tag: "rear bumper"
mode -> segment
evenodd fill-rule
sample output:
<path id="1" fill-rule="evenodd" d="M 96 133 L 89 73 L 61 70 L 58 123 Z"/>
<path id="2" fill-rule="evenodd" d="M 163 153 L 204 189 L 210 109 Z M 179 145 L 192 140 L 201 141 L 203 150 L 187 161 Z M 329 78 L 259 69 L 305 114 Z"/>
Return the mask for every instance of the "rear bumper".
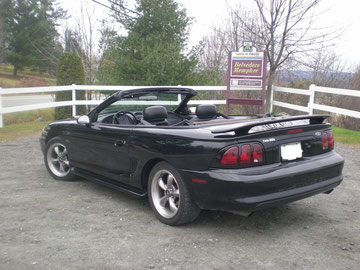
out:
<path id="1" fill-rule="evenodd" d="M 324 154 L 306 158 L 300 161 L 285 163 L 280 163 L 244 169 L 213 169 L 206 171 L 199 171 L 179 170 L 190 188 L 195 203 L 202 209 L 232 211 L 238 211 L 247 213 L 266 208 L 276 205 L 301 199 L 334 189 L 343 180 L 342 173 L 344 162 L 343 158 L 334 151 Z M 207 180 L 207 183 L 195 183 L 191 181 L 195 179 Z"/>

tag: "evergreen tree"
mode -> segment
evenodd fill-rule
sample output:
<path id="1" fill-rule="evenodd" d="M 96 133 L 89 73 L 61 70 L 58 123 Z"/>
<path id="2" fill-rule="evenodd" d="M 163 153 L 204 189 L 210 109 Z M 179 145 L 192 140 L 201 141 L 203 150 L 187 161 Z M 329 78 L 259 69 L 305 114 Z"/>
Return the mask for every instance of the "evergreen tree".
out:
<path id="1" fill-rule="evenodd" d="M 3 23 L 0 19 L 0 64 L 4 62 L 4 58 L 6 49 L 5 42 L 4 38 L 5 34 Z"/>
<path id="2" fill-rule="evenodd" d="M 60 8 L 55 8 L 54 4 L 54 0 L 2 0 L 0 3 L 0 18 L 4 31 L 4 40 L 9 52 L 5 59 L 14 66 L 14 76 L 16 76 L 17 72 L 27 66 L 32 66 L 37 67 L 42 72 L 51 65 L 57 62 L 57 57 L 58 47 L 56 42 L 58 34 L 55 27 L 58 19 L 65 16 L 65 11 Z"/>
<path id="3" fill-rule="evenodd" d="M 83 66 L 81 59 L 76 53 L 66 52 L 60 55 L 58 64 L 56 80 L 56 85 L 70 85 L 74 84 L 81 85 L 85 83 L 85 74 Z M 63 119 L 68 118 L 72 116 L 72 108 L 68 106 L 69 107 L 59 107 L 55 109 L 55 119 Z M 72 93 L 69 91 L 62 92 L 56 92 L 56 101 L 67 101 L 72 99 Z M 84 91 L 77 91 L 76 96 L 76 100 L 85 100 L 85 95 Z M 85 108 L 78 106 L 77 113 L 79 115 L 85 113 Z"/>
<path id="4" fill-rule="evenodd" d="M 186 84 L 190 77 L 197 63 L 195 50 L 185 54 L 186 43 L 188 38 L 189 27 L 191 20 L 186 14 L 185 10 L 180 8 L 178 4 L 173 0 L 137 0 L 136 11 L 131 12 L 122 5 L 116 5 L 112 6 L 121 9 L 117 12 L 114 12 L 113 18 L 127 30 L 127 36 L 120 36 L 114 31 L 108 28 L 103 30 L 103 44 L 106 49 L 101 61 L 98 78 L 101 83 L 108 84 L 139 85 L 167 85 Z"/>

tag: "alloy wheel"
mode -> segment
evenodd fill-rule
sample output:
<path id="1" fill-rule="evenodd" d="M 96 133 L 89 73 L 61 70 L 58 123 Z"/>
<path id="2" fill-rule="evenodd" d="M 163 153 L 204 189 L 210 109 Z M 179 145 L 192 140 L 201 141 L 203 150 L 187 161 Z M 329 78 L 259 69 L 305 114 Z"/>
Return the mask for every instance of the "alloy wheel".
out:
<path id="1" fill-rule="evenodd" d="M 160 170 L 154 175 L 151 187 L 151 194 L 154 205 L 158 213 L 165 218 L 170 218 L 174 217 L 177 213 L 179 209 L 180 201 L 180 195 L 179 186 L 176 179 L 170 171 L 164 169 Z"/>
<path id="2" fill-rule="evenodd" d="M 65 146 L 63 144 L 59 143 L 53 143 L 49 148 L 47 154 L 47 160 L 48 166 L 52 173 L 57 176 L 60 177 L 64 177 L 68 175 L 70 171 L 70 168 L 68 158 L 67 150 Z"/>

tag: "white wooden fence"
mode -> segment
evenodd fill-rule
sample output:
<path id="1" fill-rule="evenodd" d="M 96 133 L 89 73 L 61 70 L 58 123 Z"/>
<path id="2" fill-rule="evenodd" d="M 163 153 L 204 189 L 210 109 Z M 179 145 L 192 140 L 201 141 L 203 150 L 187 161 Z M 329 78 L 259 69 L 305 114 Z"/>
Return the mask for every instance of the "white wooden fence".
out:
<path id="1" fill-rule="evenodd" d="M 330 106 L 318 104 L 314 103 L 316 93 L 323 93 L 341 95 L 345 96 L 360 97 L 360 91 L 354 90 L 335 88 L 322 87 L 314 85 L 310 85 L 309 90 L 279 87 L 273 86 L 271 101 L 271 106 L 270 110 L 272 113 L 274 105 L 307 113 L 312 115 L 314 109 L 343 115 L 358 118 L 360 118 L 360 103 L 357 108 L 359 111 L 351 110 Z M 283 102 L 277 101 L 273 99 L 274 92 L 281 92 L 294 94 L 308 96 L 309 100 L 307 106 L 302 106 Z"/>
<path id="2" fill-rule="evenodd" d="M 72 115 L 76 117 L 76 106 L 81 105 L 99 105 L 104 100 L 76 100 L 76 91 L 80 90 L 84 91 L 114 91 L 144 88 L 150 87 L 148 86 L 144 87 L 134 86 L 109 86 L 87 85 L 74 85 L 62 86 L 31 87 L 25 88 L 8 88 L 0 89 L 0 128 L 4 127 L 3 116 L 5 114 L 25 111 L 68 106 L 72 106 Z M 8 95 L 35 94 L 52 93 L 59 92 L 62 91 L 72 91 L 72 99 L 68 101 L 49 102 L 26 105 L 6 107 L 3 107 L 2 97 Z M 197 91 L 226 91 L 226 86 L 182 86 L 184 87 L 191 88 Z M 188 104 L 217 104 L 221 105 L 226 104 L 226 100 L 191 100 Z M 145 104 L 149 104 L 152 102 L 148 102 Z M 150 105 L 156 105 L 155 103 Z"/>
<path id="3" fill-rule="evenodd" d="M 67 86 L 61 86 L 18 88 L 10 88 L 0 89 L 0 128 L 3 128 L 3 115 L 10 113 L 33 110 L 68 106 L 72 106 L 72 112 L 73 116 L 76 116 L 76 106 L 81 105 L 97 105 L 103 101 L 101 100 L 76 100 L 76 90 L 97 91 L 114 91 L 141 88 L 137 86 L 109 86 L 87 85 L 69 85 Z M 274 86 L 272 93 L 277 92 L 282 92 L 308 96 L 309 100 L 307 106 L 303 106 L 277 101 L 273 100 L 273 95 L 271 99 L 271 113 L 274 105 L 299 111 L 304 112 L 308 114 L 312 114 L 314 109 L 329 112 L 335 113 L 357 118 L 360 118 L 360 103 L 359 106 L 359 111 L 345 109 L 324 105 L 314 103 L 316 93 L 324 93 L 356 97 L 360 97 L 360 91 L 334 88 L 328 88 L 311 85 L 308 90 L 300 89 L 286 88 Z M 72 91 L 72 99 L 68 101 L 63 101 L 42 103 L 26 105 L 6 107 L 3 107 L 2 96 L 11 95 L 50 93 L 60 92 L 61 91 Z M 226 91 L 226 86 L 182 86 L 184 87 L 191 88 L 197 91 Z M 222 105 L 226 104 L 226 100 L 191 100 L 188 104 L 213 104 Z"/>

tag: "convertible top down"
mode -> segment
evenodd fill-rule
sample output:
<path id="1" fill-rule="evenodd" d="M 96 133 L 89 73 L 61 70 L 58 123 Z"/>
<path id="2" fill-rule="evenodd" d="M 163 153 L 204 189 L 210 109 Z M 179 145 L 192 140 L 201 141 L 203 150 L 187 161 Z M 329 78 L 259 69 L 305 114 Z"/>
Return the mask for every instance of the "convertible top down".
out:
<path id="1" fill-rule="evenodd" d="M 147 197 L 156 216 L 161 222 L 171 225 L 178 225 L 193 221 L 202 209 L 231 211 L 247 215 L 257 210 L 297 200 L 321 193 L 330 193 L 342 180 L 343 158 L 334 151 L 334 138 L 330 124 L 326 123 L 327 115 L 283 116 L 260 115 L 250 116 L 227 116 L 219 113 L 215 105 L 209 104 L 197 105 L 195 112 L 188 107 L 194 104 L 191 100 L 197 93 L 193 89 L 178 87 L 152 87 L 135 89 L 117 92 L 92 110 L 89 114 L 72 119 L 55 122 L 44 128 L 40 140 L 46 167 L 52 177 L 58 180 L 72 180 L 78 176 L 142 197 Z"/>

